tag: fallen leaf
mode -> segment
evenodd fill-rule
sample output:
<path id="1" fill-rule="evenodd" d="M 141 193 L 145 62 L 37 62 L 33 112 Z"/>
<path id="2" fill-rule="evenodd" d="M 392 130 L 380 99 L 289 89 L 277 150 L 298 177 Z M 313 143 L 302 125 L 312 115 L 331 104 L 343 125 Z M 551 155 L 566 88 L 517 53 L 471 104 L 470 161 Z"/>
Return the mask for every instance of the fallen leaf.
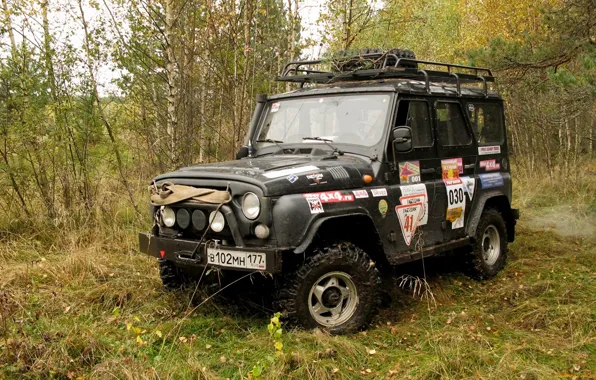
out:
<path id="1" fill-rule="evenodd" d="M 332 371 L 334 374 L 340 371 L 339 370 L 338 368 L 334 368 Z"/>
<path id="2" fill-rule="evenodd" d="M 376 350 L 372 349 L 368 351 L 369 355 L 374 355 L 376 354 Z"/>
<path id="3" fill-rule="evenodd" d="M 213 345 L 207 344 L 206 344 L 205 348 L 208 349 L 210 349 L 212 346 Z"/>
<path id="4" fill-rule="evenodd" d="M 220 362 L 225 363 L 227 360 L 225 356 L 221 356 L 220 358 Z"/>
<path id="5" fill-rule="evenodd" d="M 182 336 L 178 338 L 180 339 L 179 340 L 184 343 L 187 342 L 187 338 L 183 336 Z"/>
<path id="6" fill-rule="evenodd" d="M 162 338 L 162 332 L 158 330 L 156 330 L 155 333 L 159 338 Z"/>

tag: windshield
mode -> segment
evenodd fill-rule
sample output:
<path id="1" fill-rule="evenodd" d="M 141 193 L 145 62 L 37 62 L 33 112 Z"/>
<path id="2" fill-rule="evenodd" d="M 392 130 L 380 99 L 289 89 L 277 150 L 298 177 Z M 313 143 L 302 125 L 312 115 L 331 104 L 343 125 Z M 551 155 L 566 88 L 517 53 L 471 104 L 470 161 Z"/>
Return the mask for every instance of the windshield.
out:
<path id="1" fill-rule="evenodd" d="M 378 143 L 382 137 L 389 109 L 390 94 L 350 95 L 308 97 L 276 101 L 268 104 L 266 110 L 267 114 L 258 135 L 257 141 L 270 140 L 266 142 L 259 142 L 259 146 L 272 144 L 274 139 L 276 143 L 323 143 L 322 141 L 303 139 L 307 137 L 317 137 L 337 143 L 355 144 L 366 146 L 372 146 Z"/>

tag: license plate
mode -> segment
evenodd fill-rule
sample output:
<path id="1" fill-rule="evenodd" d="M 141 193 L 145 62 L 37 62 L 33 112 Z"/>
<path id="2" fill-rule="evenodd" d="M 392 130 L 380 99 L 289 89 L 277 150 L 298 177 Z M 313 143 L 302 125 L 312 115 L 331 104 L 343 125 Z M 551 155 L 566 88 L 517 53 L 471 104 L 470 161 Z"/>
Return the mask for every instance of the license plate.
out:
<path id="1" fill-rule="evenodd" d="M 262 270 L 266 270 L 266 257 L 265 253 L 246 252 L 240 251 L 235 251 L 218 248 L 207 248 L 207 253 L 208 263 L 222 266 L 251 269 Z"/>

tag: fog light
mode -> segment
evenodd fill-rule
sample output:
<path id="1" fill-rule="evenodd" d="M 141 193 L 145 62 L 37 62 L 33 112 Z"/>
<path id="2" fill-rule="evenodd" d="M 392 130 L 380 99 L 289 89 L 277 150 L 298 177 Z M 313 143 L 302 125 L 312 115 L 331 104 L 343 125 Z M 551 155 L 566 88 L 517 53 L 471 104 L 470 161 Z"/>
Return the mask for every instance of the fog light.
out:
<path id="1" fill-rule="evenodd" d="M 177 210 L 176 217 L 178 224 L 181 228 L 186 229 L 190 224 L 190 215 L 189 213 L 186 209 L 182 208 Z"/>
<path id="2" fill-rule="evenodd" d="M 270 233 L 270 232 L 269 228 L 266 225 L 262 224 L 258 224 L 255 228 L 255 234 L 258 238 L 263 239 L 267 239 Z"/>
<path id="3" fill-rule="evenodd" d="M 225 219 L 222 213 L 218 211 L 213 211 L 212 213 L 211 211 L 209 218 L 210 228 L 215 232 L 220 232 L 224 229 L 225 225 Z"/>
<path id="4" fill-rule="evenodd" d="M 162 220 L 165 226 L 169 227 L 173 227 L 176 221 L 176 215 L 174 211 L 174 210 L 169 207 L 165 207 L 162 211 Z"/>

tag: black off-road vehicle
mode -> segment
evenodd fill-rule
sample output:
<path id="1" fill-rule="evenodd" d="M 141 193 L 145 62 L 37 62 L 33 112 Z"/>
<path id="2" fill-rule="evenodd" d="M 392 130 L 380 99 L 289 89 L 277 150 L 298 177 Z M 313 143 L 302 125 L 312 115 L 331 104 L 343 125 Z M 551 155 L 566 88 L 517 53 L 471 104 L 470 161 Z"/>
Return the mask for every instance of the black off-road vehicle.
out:
<path id="1" fill-rule="evenodd" d="M 151 200 L 155 225 L 150 233 L 140 233 L 140 251 L 158 258 L 164 285 L 176 287 L 193 268 L 201 275 L 207 266 L 224 271 L 262 271 L 273 275 L 277 306 L 288 319 L 305 327 L 319 327 L 335 333 L 350 332 L 364 327 L 375 313 L 379 301 L 381 277 L 392 266 L 455 250 L 463 254 L 469 273 L 480 279 L 492 277 L 505 266 L 508 242 L 513 242 L 518 211 L 511 208 L 511 182 L 502 98 L 487 88 L 494 79 L 489 69 L 417 60 L 411 52 L 397 49 L 387 51 L 367 50 L 354 55 L 344 54 L 330 60 L 290 62 L 277 80 L 301 84 L 301 89 L 269 97 L 259 96 L 245 144 L 234 161 L 193 166 L 159 176 L 153 180 Z"/>

